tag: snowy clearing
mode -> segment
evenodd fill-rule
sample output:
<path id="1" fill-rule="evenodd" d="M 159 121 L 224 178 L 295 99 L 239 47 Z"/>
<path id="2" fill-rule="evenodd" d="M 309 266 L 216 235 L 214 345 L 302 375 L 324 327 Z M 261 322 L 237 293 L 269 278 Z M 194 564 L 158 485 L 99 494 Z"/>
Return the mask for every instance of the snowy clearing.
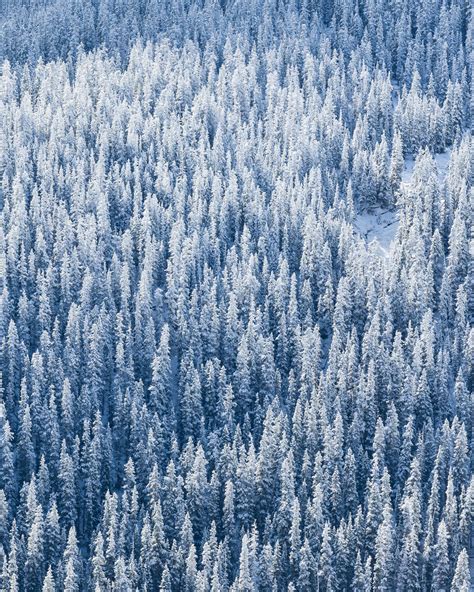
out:
<path id="1" fill-rule="evenodd" d="M 397 211 L 385 210 L 377 208 L 369 212 L 363 212 L 356 217 L 355 224 L 355 228 L 368 244 L 375 242 L 377 248 L 375 252 L 379 252 L 381 256 L 387 256 L 390 254 L 393 241 L 395 237 L 398 226 Z"/>
<path id="2" fill-rule="evenodd" d="M 367 244 L 375 243 L 377 253 L 384 257 L 388 257 L 391 253 L 393 244 L 399 224 L 397 211 L 378 208 L 369 211 L 365 211 L 357 215 L 354 224 L 355 229 L 365 240 Z M 448 171 L 451 154 L 451 150 L 449 149 L 444 153 L 435 155 L 434 159 L 437 166 L 439 180 L 443 181 Z M 409 191 L 415 163 L 415 159 L 411 157 L 405 160 L 404 169 L 402 173 L 402 191 Z"/>
<path id="3" fill-rule="evenodd" d="M 438 170 L 438 176 L 441 182 L 446 176 L 449 166 L 451 155 L 451 149 L 447 149 L 444 153 L 434 155 L 434 159 Z M 408 186 L 411 182 L 415 161 L 414 157 L 410 157 L 405 159 L 404 169 L 402 173 L 402 186 Z"/>

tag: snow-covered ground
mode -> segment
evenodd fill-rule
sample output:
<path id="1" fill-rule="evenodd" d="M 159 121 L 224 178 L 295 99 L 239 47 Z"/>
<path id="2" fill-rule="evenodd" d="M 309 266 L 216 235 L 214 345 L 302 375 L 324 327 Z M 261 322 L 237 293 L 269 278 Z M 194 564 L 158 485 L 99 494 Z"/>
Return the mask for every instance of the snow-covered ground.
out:
<path id="1" fill-rule="evenodd" d="M 392 244 L 395 237 L 398 226 L 397 212 L 377 208 L 369 212 L 363 212 L 356 217 L 355 224 L 356 229 L 362 237 L 366 240 L 367 244 L 374 242 L 376 247 L 376 252 L 379 252 L 381 256 L 389 256 Z"/>
<path id="2" fill-rule="evenodd" d="M 445 152 L 440 154 L 436 154 L 434 158 L 438 171 L 438 176 L 440 180 L 444 180 L 448 170 L 451 154 L 451 150 L 449 149 Z M 402 185 L 409 185 L 411 181 L 412 176 L 415 162 L 414 158 L 410 157 L 410 158 L 405 159 L 404 169 L 402 173 Z"/>
<path id="3" fill-rule="evenodd" d="M 386 257 L 390 255 L 398 227 L 398 218 L 397 211 L 376 208 L 372 210 L 363 212 L 357 215 L 354 224 L 355 228 L 360 235 L 366 240 L 367 244 L 375 243 L 376 248 L 374 252 L 378 252 L 381 256 Z M 436 154 L 434 158 L 437 166 L 440 181 L 444 180 L 448 170 L 451 153 L 448 149 L 445 153 L 440 154 Z M 406 158 L 404 168 L 402 175 L 402 186 L 403 190 L 408 191 L 411 183 L 415 161 L 413 158 Z"/>

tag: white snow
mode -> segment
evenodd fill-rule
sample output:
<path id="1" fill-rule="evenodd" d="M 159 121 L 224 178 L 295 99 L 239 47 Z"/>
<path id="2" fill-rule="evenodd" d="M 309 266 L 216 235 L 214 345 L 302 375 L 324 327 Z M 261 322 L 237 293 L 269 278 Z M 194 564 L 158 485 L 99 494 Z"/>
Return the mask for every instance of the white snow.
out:
<path id="1" fill-rule="evenodd" d="M 404 168 L 402 174 L 402 185 L 408 185 L 411 181 L 411 179 L 413 172 L 415 162 L 413 158 L 410 157 L 405 159 L 404 164 Z"/>
<path id="2" fill-rule="evenodd" d="M 369 211 L 365 211 L 357 215 L 354 222 L 354 226 L 358 233 L 366 240 L 367 244 L 375 243 L 375 251 L 384 257 L 388 257 L 391 252 L 398 227 L 399 222 L 397 212 L 392 210 L 385 210 L 381 208 L 376 208 Z M 451 151 L 448 150 L 444 153 L 435 155 L 434 157 L 437 167 L 439 180 L 443 181 L 446 176 L 450 161 Z M 402 173 L 402 189 L 408 191 L 410 187 L 415 161 L 412 157 L 405 159 L 404 169 Z"/>
<path id="3" fill-rule="evenodd" d="M 445 153 L 437 154 L 433 157 L 437 166 L 439 180 L 443 181 L 446 176 L 448 170 L 451 154 L 451 149 L 447 149 Z M 409 157 L 405 159 L 404 169 L 402 173 L 402 186 L 405 185 L 406 186 L 410 184 L 413 172 L 415 161 L 414 157 Z"/>
<path id="4" fill-rule="evenodd" d="M 447 149 L 445 153 L 435 155 L 435 161 L 437 165 L 438 169 L 438 175 L 440 180 L 444 180 L 447 174 L 449 166 L 451 155 L 451 149 Z"/>
<path id="5" fill-rule="evenodd" d="M 396 211 L 385 210 L 377 208 L 373 210 L 364 212 L 357 216 L 354 224 L 356 229 L 368 244 L 374 242 L 376 247 L 376 252 L 379 252 L 381 256 L 387 257 L 390 254 L 393 241 L 395 237 L 398 226 L 398 219 Z"/>

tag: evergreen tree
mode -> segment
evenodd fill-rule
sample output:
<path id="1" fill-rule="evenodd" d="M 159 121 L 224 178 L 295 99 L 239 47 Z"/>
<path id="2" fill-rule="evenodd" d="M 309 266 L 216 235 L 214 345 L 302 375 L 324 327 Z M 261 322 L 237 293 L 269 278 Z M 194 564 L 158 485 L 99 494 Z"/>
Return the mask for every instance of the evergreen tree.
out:
<path id="1" fill-rule="evenodd" d="M 454 576 L 451 585 L 450 589 L 456 592 L 461 592 L 468 591 L 470 587 L 471 578 L 470 577 L 469 562 L 468 555 L 466 549 L 462 549 L 458 557 L 455 570 Z"/>

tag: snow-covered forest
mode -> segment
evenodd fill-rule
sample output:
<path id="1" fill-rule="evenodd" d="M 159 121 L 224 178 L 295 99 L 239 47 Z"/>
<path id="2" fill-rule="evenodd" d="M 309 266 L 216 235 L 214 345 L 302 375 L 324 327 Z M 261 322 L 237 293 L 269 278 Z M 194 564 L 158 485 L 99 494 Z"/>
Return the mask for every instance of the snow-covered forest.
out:
<path id="1" fill-rule="evenodd" d="M 474 532 L 474 266 L 470 249 L 474 179 L 474 12 L 468 0 L 5 0 L 0 5 L 0 342 L 0 591 L 5 592 L 306 592 L 439 591 L 470 592 L 470 540 Z"/>

